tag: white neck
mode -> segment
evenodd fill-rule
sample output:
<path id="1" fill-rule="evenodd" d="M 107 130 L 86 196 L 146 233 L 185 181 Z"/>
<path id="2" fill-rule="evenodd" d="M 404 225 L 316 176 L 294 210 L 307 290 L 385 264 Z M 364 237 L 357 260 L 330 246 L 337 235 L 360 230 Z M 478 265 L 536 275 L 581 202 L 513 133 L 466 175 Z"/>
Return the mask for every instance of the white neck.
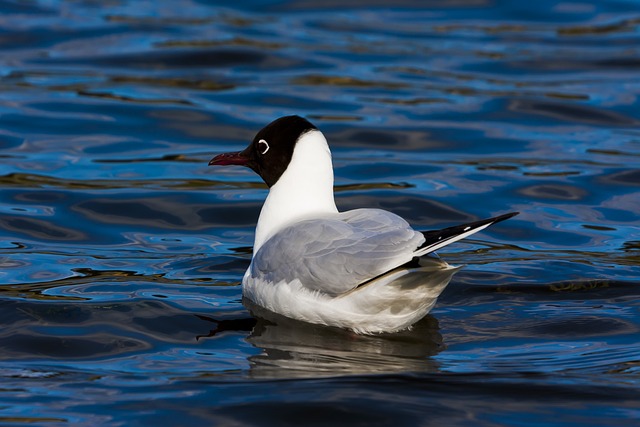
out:
<path id="1" fill-rule="evenodd" d="M 296 144 L 292 158 L 286 170 L 271 188 L 263 206 L 257 223 L 254 247 L 254 254 L 272 235 L 285 226 L 297 221 L 330 213 L 337 213 L 333 191 L 333 170 L 330 151 L 324 135 L 319 130 L 312 130 L 302 135 Z"/>

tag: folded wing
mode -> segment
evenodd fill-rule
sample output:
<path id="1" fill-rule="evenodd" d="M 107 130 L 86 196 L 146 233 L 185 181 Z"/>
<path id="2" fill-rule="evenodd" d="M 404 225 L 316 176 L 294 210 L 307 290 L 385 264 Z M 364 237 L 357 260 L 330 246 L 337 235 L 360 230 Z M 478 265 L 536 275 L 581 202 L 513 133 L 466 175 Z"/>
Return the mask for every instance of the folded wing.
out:
<path id="1" fill-rule="evenodd" d="M 415 257 L 420 257 L 467 237 L 495 223 L 511 218 L 516 212 L 492 218 L 434 231 L 416 232 L 400 217 L 387 211 L 375 209 L 357 209 L 347 212 L 301 221 L 278 232 L 265 243 L 254 256 L 250 269 L 251 278 L 266 283 L 292 282 L 297 280 L 308 289 L 336 296 L 349 291 L 360 285 L 410 261 Z"/>
<path id="2" fill-rule="evenodd" d="M 409 261 L 414 257 L 414 251 L 426 241 L 422 234 L 412 229 L 401 217 L 386 211 L 374 209 L 359 209 L 321 218 L 316 218 L 299 222 L 280 231 L 266 242 L 254 256 L 250 270 L 252 278 L 274 283 L 282 281 L 291 282 L 298 279 L 302 285 L 310 289 L 336 295 L 346 292 L 369 280 Z"/>

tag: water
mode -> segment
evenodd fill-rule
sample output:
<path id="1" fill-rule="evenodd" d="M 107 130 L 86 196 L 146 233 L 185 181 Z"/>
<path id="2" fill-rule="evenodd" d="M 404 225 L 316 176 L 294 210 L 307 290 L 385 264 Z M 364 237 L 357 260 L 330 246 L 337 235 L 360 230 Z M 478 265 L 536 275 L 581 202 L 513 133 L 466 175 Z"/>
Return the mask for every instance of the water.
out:
<path id="1" fill-rule="evenodd" d="M 5 425 L 385 425 L 580 425 L 629 425 L 640 418 L 639 214 L 640 210 L 640 4 L 634 1 L 438 2 L 330 2 L 254 1 L 222 6 L 203 1 L 2 1 L 0 7 L 0 419 Z M 437 228 L 516 210 L 522 214 L 439 253 L 451 264 L 463 264 L 431 314 L 411 330 L 396 335 L 364 336 L 263 315 L 254 318 L 242 304 L 239 283 L 250 259 L 254 225 L 266 191 L 257 176 L 241 168 L 212 169 L 206 166 L 213 154 L 243 148 L 259 128 L 280 115 L 304 114 L 325 132 L 334 150 L 338 208 L 381 207 L 405 216 L 417 229 Z"/>

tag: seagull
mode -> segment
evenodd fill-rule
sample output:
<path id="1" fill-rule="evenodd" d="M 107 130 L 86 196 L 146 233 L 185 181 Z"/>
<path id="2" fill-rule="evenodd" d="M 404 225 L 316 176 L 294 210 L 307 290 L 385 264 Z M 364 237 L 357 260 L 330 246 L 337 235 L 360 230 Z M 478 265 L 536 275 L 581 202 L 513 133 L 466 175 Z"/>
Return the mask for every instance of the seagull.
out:
<path id="1" fill-rule="evenodd" d="M 249 305 L 305 322 L 347 329 L 362 334 L 390 333 L 408 329 L 429 312 L 457 269 L 438 258 L 435 251 L 518 214 L 514 212 L 441 230 L 415 231 L 403 218 L 387 210 L 364 208 L 339 212 L 334 201 L 334 178 L 331 154 L 328 143 L 322 132 L 305 118 L 294 115 L 276 119 L 258 132 L 249 146 L 242 151 L 216 155 L 208 165 L 240 165 L 250 168 L 260 176 L 269 188 L 269 192 L 261 210 L 256 228 L 252 259 L 242 281 L 243 296 Z"/>

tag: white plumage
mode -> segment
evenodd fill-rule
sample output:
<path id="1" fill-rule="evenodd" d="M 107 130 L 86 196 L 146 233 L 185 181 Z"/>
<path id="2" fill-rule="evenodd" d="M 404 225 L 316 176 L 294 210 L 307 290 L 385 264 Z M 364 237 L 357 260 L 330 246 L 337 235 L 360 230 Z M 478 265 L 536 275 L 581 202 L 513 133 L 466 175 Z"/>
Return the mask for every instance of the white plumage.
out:
<path id="1" fill-rule="evenodd" d="M 516 213 L 436 231 L 420 232 L 413 230 L 405 220 L 390 212 L 378 209 L 358 209 L 339 213 L 336 207 L 333 192 L 333 171 L 330 151 L 324 135 L 307 121 L 296 116 L 289 116 L 274 121 L 258 133 L 249 147 L 242 152 L 223 154 L 212 158 L 211 165 L 238 164 L 248 166 L 261 175 L 270 188 L 258 220 L 252 261 L 243 278 L 243 295 L 254 303 L 271 311 L 302 321 L 350 329 L 359 333 L 393 332 L 408 328 L 429 312 L 457 269 L 437 258 L 425 256 L 435 250 L 466 237 Z"/>

